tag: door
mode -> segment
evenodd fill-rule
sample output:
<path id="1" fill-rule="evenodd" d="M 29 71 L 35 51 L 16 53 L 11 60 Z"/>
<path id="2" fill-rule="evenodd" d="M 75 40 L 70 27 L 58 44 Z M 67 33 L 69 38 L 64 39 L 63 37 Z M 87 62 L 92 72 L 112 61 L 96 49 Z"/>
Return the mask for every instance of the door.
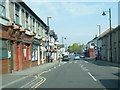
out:
<path id="1" fill-rule="evenodd" d="M 10 64 L 11 68 L 10 66 L 11 70 L 12 73 L 14 70 L 14 62 L 13 57 L 14 59 L 13 54 L 13 43 L 11 41 L 10 45 L 11 57 Z"/>
<path id="2" fill-rule="evenodd" d="M 17 62 L 18 68 L 19 71 L 21 68 L 21 64 L 20 60 L 21 56 L 20 48 L 20 44 L 18 42 L 17 47 L 17 58 L 18 64 Z"/>

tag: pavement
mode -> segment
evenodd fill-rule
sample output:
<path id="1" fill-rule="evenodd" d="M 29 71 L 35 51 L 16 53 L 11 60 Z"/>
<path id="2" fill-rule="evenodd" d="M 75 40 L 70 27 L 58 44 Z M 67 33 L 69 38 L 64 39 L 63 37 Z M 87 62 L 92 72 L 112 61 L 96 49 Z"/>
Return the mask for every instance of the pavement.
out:
<path id="1" fill-rule="evenodd" d="M 120 64 L 118 63 L 110 62 L 102 60 L 96 60 L 93 58 L 85 58 L 85 60 L 92 62 L 94 64 L 104 66 L 111 66 L 120 68 Z"/>
<path id="2" fill-rule="evenodd" d="M 37 75 L 39 73 L 49 69 L 59 64 L 57 61 L 55 61 L 51 63 L 48 63 L 41 65 L 29 68 L 19 71 L 7 74 L 0 75 L 0 80 L 2 80 L 2 82 L 0 82 L 0 89 L 5 88 L 11 84 L 13 84 L 19 82 L 19 81 L 28 77 L 31 77 Z"/>

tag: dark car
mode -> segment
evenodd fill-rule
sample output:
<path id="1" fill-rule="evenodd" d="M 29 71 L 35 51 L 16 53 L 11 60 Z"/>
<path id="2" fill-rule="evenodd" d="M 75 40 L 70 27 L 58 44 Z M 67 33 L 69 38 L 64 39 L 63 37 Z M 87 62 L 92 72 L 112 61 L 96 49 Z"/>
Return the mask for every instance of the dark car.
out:
<path id="1" fill-rule="evenodd" d="M 63 61 L 69 61 L 69 56 L 68 55 L 64 55 L 63 57 Z"/>

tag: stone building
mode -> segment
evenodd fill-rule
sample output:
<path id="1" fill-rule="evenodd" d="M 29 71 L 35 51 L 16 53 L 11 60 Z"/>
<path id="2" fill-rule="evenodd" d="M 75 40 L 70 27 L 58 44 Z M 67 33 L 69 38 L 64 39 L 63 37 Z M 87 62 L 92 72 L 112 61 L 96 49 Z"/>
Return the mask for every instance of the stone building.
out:
<path id="1" fill-rule="evenodd" d="M 102 34 L 101 32 L 99 39 L 98 37 L 98 42 L 102 43 L 98 46 L 100 48 L 101 56 L 101 60 L 109 61 L 110 62 L 111 61 L 110 58 L 111 57 L 110 50 L 110 29 L 105 30 Z M 112 28 L 111 32 L 112 34 L 111 33 L 111 38 L 112 46 L 111 44 L 112 47 L 112 62 L 116 62 L 116 63 L 120 62 L 120 54 L 119 56 L 120 52 L 120 25 L 115 28 Z"/>

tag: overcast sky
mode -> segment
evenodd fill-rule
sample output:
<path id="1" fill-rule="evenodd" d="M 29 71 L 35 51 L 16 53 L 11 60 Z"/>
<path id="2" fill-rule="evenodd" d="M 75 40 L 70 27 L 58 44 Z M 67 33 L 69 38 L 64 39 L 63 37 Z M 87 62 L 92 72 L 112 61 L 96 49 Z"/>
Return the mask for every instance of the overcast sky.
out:
<path id="1" fill-rule="evenodd" d="M 109 27 L 109 16 L 108 18 L 109 13 L 106 13 L 106 17 L 101 15 L 103 11 L 108 11 L 109 8 L 111 8 L 112 14 L 112 26 L 115 27 L 118 25 L 118 0 L 114 0 L 114 2 L 109 0 L 104 1 L 102 0 L 98 2 L 97 2 L 94 0 L 80 0 L 82 1 L 78 0 L 42 0 L 38 1 L 32 0 L 24 0 L 27 5 L 46 23 L 46 17 L 48 16 L 52 16 L 52 18 L 50 20 L 50 29 L 55 31 L 57 34 L 59 39 L 59 43 L 63 42 L 61 41 L 62 37 L 66 37 L 66 40 L 64 40 L 64 44 L 70 45 L 76 42 L 77 43 L 86 44 L 86 43 L 94 38 L 97 33 L 98 35 L 98 29 L 97 24 L 100 24 L 101 26 L 101 32 L 102 32 Z"/>

